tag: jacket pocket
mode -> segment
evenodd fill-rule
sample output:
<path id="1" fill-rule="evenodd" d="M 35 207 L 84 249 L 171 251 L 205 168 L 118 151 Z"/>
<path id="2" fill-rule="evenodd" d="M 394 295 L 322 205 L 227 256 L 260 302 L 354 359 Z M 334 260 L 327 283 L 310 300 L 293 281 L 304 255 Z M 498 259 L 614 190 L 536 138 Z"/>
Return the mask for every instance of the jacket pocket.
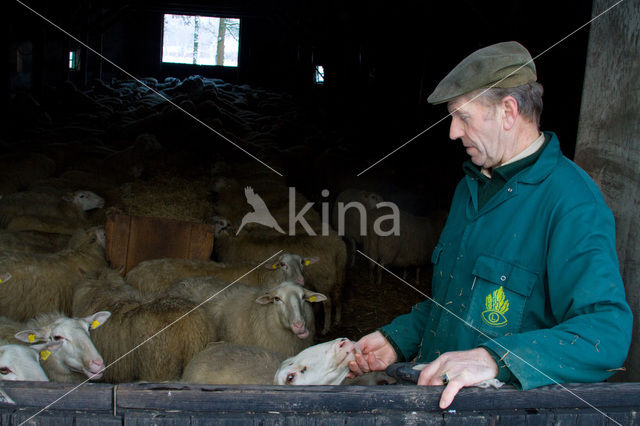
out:
<path id="1" fill-rule="evenodd" d="M 478 343 L 487 339 L 519 332 L 526 303 L 539 279 L 539 274 L 514 264 L 491 256 L 482 255 L 477 258 L 472 271 L 473 277 L 473 292 L 470 305 L 468 320 L 483 333 L 478 338 Z"/>

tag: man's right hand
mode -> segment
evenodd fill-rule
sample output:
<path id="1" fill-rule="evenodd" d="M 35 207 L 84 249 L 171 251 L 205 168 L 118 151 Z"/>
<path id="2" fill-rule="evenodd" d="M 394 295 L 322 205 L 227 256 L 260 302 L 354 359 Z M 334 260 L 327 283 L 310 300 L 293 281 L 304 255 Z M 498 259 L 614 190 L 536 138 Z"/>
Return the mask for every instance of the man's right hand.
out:
<path id="1" fill-rule="evenodd" d="M 397 360 L 397 355 L 391 345 L 378 330 L 361 338 L 355 345 L 361 350 L 361 353 L 356 353 L 355 360 L 349 363 L 350 372 L 347 377 L 355 377 L 371 371 L 383 371 Z"/>

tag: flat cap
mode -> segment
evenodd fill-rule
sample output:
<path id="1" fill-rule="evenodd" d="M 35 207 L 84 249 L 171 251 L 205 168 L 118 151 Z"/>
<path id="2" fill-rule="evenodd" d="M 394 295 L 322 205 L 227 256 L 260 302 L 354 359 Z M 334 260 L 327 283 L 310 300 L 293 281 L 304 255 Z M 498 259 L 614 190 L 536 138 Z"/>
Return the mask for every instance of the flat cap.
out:
<path id="1" fill-rule="evenodd" d="M 475 90 L 491 87 L 510 88 L 536 81 L 537 77 L 535 65 L 529 52 L 520 44 L 514 41 L 499 43 L 485 47 L 474 52 L 461 61 L 438 85 L 428 98 L 428 102 L 434 105 L 450 101 L 455 98 Z"/>

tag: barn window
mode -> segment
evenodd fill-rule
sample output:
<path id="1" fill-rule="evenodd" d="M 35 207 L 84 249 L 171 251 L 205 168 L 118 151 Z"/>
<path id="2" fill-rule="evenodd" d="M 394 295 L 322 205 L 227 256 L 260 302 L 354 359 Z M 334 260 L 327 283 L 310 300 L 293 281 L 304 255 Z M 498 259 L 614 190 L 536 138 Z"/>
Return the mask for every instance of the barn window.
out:
<path id="1" fill-rule="evenodd" d="M 202 65 L 213 65 L 233 67 L 238 67 L 238 61 L 240 19 L 234 18 L 186 15 L 165 14 L 163 29 L 163 53 L 162 62 Z"/>
<path id="2" fill-rule="evenodd" d="M 324 84 L 324 77 L 325 73 L 323 65 L 319 65 L 315 67 L 315 80 L 314 80 L 316 84 Z"/>
<path id="3" fill-rule="evenodd" d="M 79 70 L 80 68 L 80 53 L 79 49 L 77 50 L 70 50 L 69 53 L 68 62 L 68 66 L 69 70 Z"/>

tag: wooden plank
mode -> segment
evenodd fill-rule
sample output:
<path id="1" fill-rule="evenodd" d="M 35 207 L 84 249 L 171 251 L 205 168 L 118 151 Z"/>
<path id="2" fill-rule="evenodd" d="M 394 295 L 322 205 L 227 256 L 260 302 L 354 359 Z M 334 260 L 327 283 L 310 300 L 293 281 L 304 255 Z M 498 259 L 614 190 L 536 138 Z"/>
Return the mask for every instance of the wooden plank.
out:
<path id="1" fill-rule="evenodd" d="M 190 235 L 189 242 L 190 240 L 188 259 L 202 259 L 203 254 L 205 259 L 210 259 L 213 250 L 214 230 L 213 226 L 192 223 L 190 229 Z"/>
<path id="2" fill-rule="evenodd" d="M 50 409 L 59 410 L 72 410 L 105 411 L 110 412 L 113 408 L 113 385 L 102 383 L 87 383 L 79 387 L 75 384 L 44 382 L 21 382 L 1 381 L 0 389 L 10 397 L 17 405 L 0 404 L 0 408 L 7 409 L 19 407 L 32 407 L 36 409 L 42 409 L 53 403 Z"/>
<path id="3" fill-rule="evenodd" d="M 172 258 L 199 259 L 203 260 L 210 259 L 213 248 L 214 227 L 211 225 L 180 221 L 169 219 L 113 214 L 108 216 L 106 229 L 107 237 L 107 257 L 113 269 L 123 267 L 125 273 L 144 260 L 168 257 Z"/>
<path id="4" fill-rule="evenodd" d="M 106 255 L 111 267 L 114 269 L 126 268 L 129 243 L 130 225 L 130 217 L 125 215 L 113 214 L 107 216 L 105 228 L 106 240 Z"/>
<path id="5" fill-rule="evenodd" d="M 370 387 L 310 386 L 306 387 L 250 386 L 206 386 L 171 384 L 121 384 L 118 388 L 117 400 L 119 409 L 136 409 L 143 408 L 191 411 L 228 412 L 243 412 L 249 407 L 256 413 L 275 411 L 282 413 L 313 412 L 371 412 L 375 410 L 442 412 L 438 406 L 443 387 L 391 386 Z M 559 386 L 550 386 L 524 391 L 517 390 L 509 386 L 497 389 L 464 388 L 460 392 L 449 409 L 461 412 L 514 409 L 526 409 L 591 408 L 588 404 L 576 398 L 567 389 L 597 407 L 640 408 L 640 383 L 567 384 L 565 389 Z"/>

